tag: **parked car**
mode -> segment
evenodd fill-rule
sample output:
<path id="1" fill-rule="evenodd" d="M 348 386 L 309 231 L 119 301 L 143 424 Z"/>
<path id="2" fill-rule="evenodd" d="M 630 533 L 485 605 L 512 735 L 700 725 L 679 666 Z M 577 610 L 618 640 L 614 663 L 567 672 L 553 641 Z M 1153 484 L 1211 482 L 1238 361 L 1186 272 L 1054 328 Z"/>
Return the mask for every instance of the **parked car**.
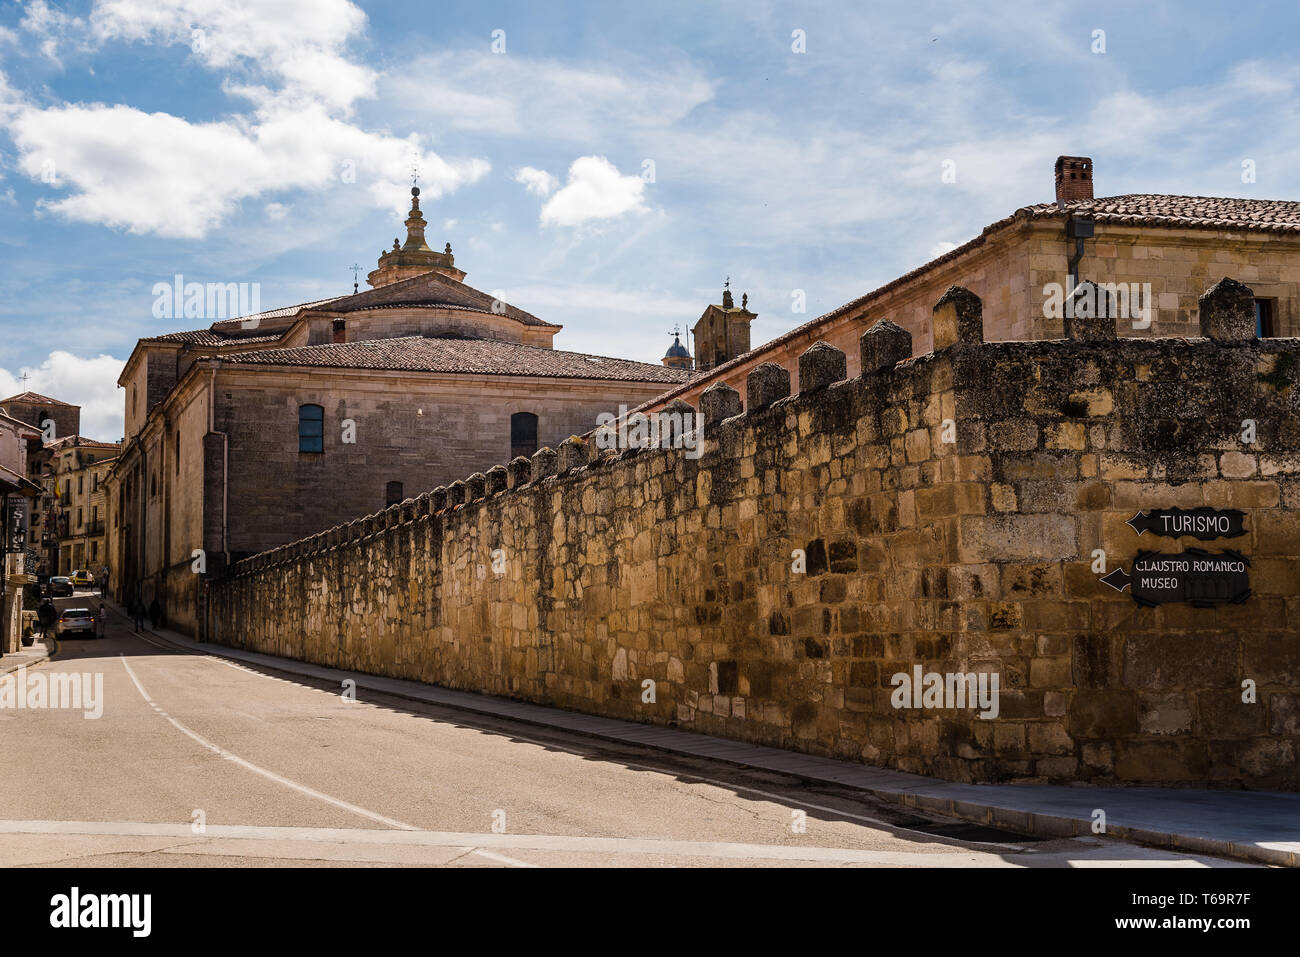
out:
<path id="1" fill-rule="evenodd" d="M 50 578 L 48 594 L 52 597 L 58 597 L 62 596 L 71 597 L 74 593 L 74 587 L 71 579 L 65 576 L 56 576 Z"/>
<path id="2" fill-rule="evenodd" d="M 57 622 L 57 634 L 60 638 L 70 634 L 81 634 L 87 637 L 95 638 L 95 620 L 89 608 L 68 608 L 61 613 Z"/>
<path id="3" fill-rule="evenodd" d="M 74 586 L 83 587 L 93 587 L 95 583 L 94 578 L 88 570 L 83 569 L 72 572 L 71 580 Z"/>

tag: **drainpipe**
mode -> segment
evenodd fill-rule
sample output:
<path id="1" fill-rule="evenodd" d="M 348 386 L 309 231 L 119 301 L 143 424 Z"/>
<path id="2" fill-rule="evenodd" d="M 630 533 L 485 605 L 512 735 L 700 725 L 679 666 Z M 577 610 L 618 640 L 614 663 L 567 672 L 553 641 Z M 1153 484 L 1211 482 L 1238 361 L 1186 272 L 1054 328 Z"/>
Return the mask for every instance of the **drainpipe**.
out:
<path id="1" fill-rule="evenodd" d="M 230 562 L 228 544 L 228 489 L 229 455 L 228 434 L 215 430 L 215 374 L 220 365 L 220 359 L 213 359 L 211 365 L 211 372 L 209 386 L 209 431 L 222 437 L 223 445 L 222 508 L 221 548 L 223 554 L 224 568 L 228 568 Z"/>
<path id="2" fill-rule="evenodd" d="M 1074 249 L 1068 260 L 1068 280 L 1066 292 L 1066 299 L 1072 296 L 1079 280 L 1079 265 L 1084 255 L 1084 240 L 1093 238 L 1095 222 L 1093 218 L 1084 216 L 1073 216 L 1066 220 L 1066 238 L 1074 240 Z"/>

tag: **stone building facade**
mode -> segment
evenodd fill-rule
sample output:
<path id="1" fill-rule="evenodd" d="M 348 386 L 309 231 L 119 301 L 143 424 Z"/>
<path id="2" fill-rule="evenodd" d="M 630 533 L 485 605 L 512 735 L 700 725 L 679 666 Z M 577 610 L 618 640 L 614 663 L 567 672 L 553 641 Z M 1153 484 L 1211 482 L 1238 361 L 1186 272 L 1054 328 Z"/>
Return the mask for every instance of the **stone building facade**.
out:
<path id="1" fill-rule="evenodd" d="M 1199 293 L 1227 275 L 1246 283 L 1254 290 L 1260 337 L 1300 336 L 1300 202 L 1139 194 L 1093 198 L 1093 162 L 1085 157 L 1062 157 L 1057 161 L 1056 201 L 1025 207 L 986 227 L 979 236 L 875 290 L 739 356 L 715 365 L 645 407 L 658 408 L 677 397 L 695 403 L 706 388 L 719 380 L 743 392 L 746 375 L 762 362 L 774 362 L 789 370 L 798 388 L 798 356 L 814 342 L 825 341 L 848 354 L 849 374 L 857 374 L 856 339 L 866 328 L 886 316 L 910 333 L 918 356 L 931 349 L 930 306 L 952 283 L 967 286 L 990 306 L 989 340 L 1045 340 L 1063 336 L 1063 310 L 1052 309 L 1044 287 L 1073 285 L 1070 278 L 1128 291 L 1137 285 L 1143 306 L 1150 304 L 1149 325 L 1124 314 L 1114 317 L 1118 336 L 1142 338 L 1198 335 Z"/>
<path id="2" fill-rule="evenodd" d="M 106 536 L 108 501 L 106 483 L 122 447 L 117 443 L 101 442 L 73 435 L 45 445 L 46 465 L 41 478 L 43 489 L 52 506 L 45 520 L 46 533 L 57 542 L 57 550 L 47 573 L 53 575 L 69 575 L 78 570 L 87 570 L 97 579 L 107 564 Z"/>
<path id="3" fill-rule="evenodd" d="M 989 310 L 969 290 L 952 287 L 934 304 L 921 356 L 911 334 L 887 314 L 859 339 L 853 376 L 844 353 L 821 341 L 798 357 L 799 392 L 775 362 L 751 369 L 742 394 L 717 382 L 700 399 L 706 442 L 698 460 L 672 448 L 607 451 L 577 438 L 237 563 L 213 588 L 204 631 L 209 639 L 272 654 L 662 724 L 961 780 L 1297 788 L 1300 780 L 1300 340 L 1255 337 L 1252 289 L 1227 279 L 1198 298 L 1198 338 L 1116 338 L 1112 322 L 1071 317 L 1060 340 L 988 343 L 987 330 L 1006 328 L 1005 302 Z M 995 707 L 897 692 L 913 674 L 1000 681 Z M 1141 525 L 1174 508 L 1214 518 L 1214 535 L 1162 533 Z M 1185 571 L 1141 571 L 1163 562 Z"/>
<path id="4" fill-rule="evenodd" d="M 30 569 L 28 541 L 31 517 L 40 495 L 40 488 L 26 477 L 29 468 L 28 457 L 41 447 L 41 431 L 12 416 L 0 411 L 0 654 L 12 653 L 20 648 L 24 588 L 37 580 Z"/>
<path id="5" fill-rule="evenodd" d="M 649 400 L 690 376 L 684 369 L 553 349 L 559 327 L 467 285 L 449 250 L 437 254 L 425 244 L 417 194 L 413 198 L 406 245 L 384 253 L 364 292 L 212 323 L 209 328 L 140 339 L 118 382 L 125 391 L 125 444 L 109 482 L 108 543 L 112 589 L 124 601 L 159 599 L 170 624 L 188 632 L 196 629 L 206 578 L 218 574 L 229 562 L 283 544 L 502 460 L 589 430 L 600 415 Z"/>

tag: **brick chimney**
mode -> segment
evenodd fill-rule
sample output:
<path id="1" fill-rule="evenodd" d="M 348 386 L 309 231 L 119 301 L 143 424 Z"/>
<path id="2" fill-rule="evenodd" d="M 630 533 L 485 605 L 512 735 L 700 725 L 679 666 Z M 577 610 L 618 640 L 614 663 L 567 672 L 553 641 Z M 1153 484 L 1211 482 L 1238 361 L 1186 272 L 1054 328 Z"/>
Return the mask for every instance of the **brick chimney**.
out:
<path id="1" fill-rule="evenodd" d="M 1057 202 L 1066 202 L 1074 200 L 1093 199 L 1093 165 L 1091 159 L 1087 157 L 1059 156 L 1055 164 L 1055 185 Z"/>

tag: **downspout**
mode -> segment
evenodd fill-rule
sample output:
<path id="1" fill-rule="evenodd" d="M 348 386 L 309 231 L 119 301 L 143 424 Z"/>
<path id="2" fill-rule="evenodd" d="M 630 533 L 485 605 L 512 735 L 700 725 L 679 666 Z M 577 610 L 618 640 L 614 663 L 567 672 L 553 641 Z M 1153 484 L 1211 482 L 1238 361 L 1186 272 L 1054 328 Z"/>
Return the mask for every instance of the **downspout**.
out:
<path id="1" fill-rule="evenodd" d="M 1068 282 L 1066 292 L 1067 301 L 1072 295 L 1078 284 L 1079 278 L 1079 265 L 1084 255 L 1084 240 L 1094 236 L 1095 221 L 1092 217 L 1080 216 L 1070 216 L 1066 222 L 1066 238 L 1074 240 L 1074 250 L 1068 259 Z"/>
<path id="2" fill-rule="evenodd" d="M 223 557 L 223 569 L 229 567 L 228 530 L 228 487 L 229 457 L 228 434 L 215 430 L 215 374 L 220 365 L 220 359 L 213 359 L 209 385 L 209 433 L 220 435 L 223 442 L 222 505 L 221 546 Z"/>

